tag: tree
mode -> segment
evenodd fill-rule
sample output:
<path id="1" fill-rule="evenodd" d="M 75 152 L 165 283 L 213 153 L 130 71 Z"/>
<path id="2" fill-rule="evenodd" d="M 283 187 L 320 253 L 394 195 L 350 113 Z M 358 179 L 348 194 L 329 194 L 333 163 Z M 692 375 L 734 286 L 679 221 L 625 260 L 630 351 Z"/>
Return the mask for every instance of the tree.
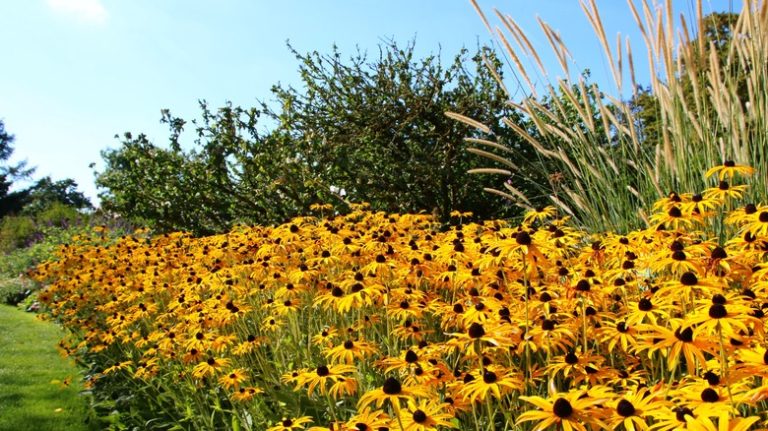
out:
<path id="1" fill-rule="evenodd" d="M 81 192 L 77 190 L 77 183 L 72 179 L 68 179 L 53 181 L 48 175 L 38 181 L 27 190 L 27 195 L 26 202 L 23 208 L 23 212 L 27 214 L 36 214 L 46 210 L 56 203 L 77 210 L 85 210 L 93 208 L 91 203 L 87 197 Z"/>
<path id="2" fill-rule="evenodd" d="M 274 86 L 275 109 L 265 103 L 249 109 L 228 105 L 213 112 L 201 101 L 202 118 L 189 122 L 163 111 L 163 120 L 171 129 L 167 149 L 150 143 L 144 135 L 125 134 L 120 148 L 103 152 L 106 168 L 97 174 L 97 185 L 103 189 L 100 195 L 104 208 L 160 230 L 187 230 L 200 234 L 221 231 L 238 222 L 275 223 L 309 211 L 313 203 L 330 203 L 342 212 L 349 202 L 369 202 L 374 209 L 392 211 L 432 212 L 447 221 L 452 211 L 470 211 L 483 218 L 511 215 L 515 208 L 481 190 L 492 185 L 496 178 L 466 174 L 477 163 L 477 157 L 468 153 L 464 137 L 478 136 L 473 129 L 444 115 L 447 110 L 482 120 L 524 161 L 536 156 L 534 151 L 502 125 L 502 118 L 516 118 L 493 74 L 501 74 L 501 66 L 491 50 L 484 48 L 471 57 L 463 49 L 447 67 L 435 55 L 416 61 L 413 42 L 400 49 L 394 42 L 381 46 L 378 57 L 371 61 L 359 51 L 346 61 L 335 47 L 329 55 L 296 53 L 303 90 Z M 519 188 L 529 188 L 547 175 L 524 164 L 511 180 Z M 181 140 L 184 129 L 191 125 L 197 135 L 190 150 L 183 150 Z M 274 125 L 271 130 L 259 131 L 259 120 L 264 118 Z"/>
<path id="3" fill-rule="evenodd" d="M 20 211 L 28 194 L 28 190 L 23 190 L 11 192 L 10 190 L 14 181 L 31 175 L 33 169 L 26 168 L 26 163 L 22 162 L 15 165 L 11 165 L 6 163 L 13 153 L 13 148 L 14 136 L 7 132 L 5 128 L 4 122 L 0 119 L 0 218 L 12 213 Z"/>

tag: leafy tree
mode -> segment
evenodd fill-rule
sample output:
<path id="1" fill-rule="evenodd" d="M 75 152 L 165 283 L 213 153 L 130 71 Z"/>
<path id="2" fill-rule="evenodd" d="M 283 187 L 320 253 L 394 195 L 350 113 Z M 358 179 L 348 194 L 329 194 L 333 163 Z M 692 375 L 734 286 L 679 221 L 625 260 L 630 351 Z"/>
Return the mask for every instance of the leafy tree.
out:
<path id="1" fill-rule="evenodd" d="M 26 201 L 23 212 L 27 214 L 36 214 L 44 211 L 53 205 L 57 204 L 79 210 L 83 210 L 92 209 L 92 205 L 88 198 L 81 192 L 77 190 L 77 183 L 72 179 L 68 179 L 53 181 L 48 175 L 38 181 L 27 190 L 28 195 Z"/>
<path id="2" fill-rule="evenodd" d="M 103 152 L 106 168 L 96 175 L 103 207 L 161 231 L 186 229 L 199 234 L 221 231 L 238 222 L 275 223 L 309 211 L 313 203 L 330 203 L 342 212 L 348 202 L 368 202 L 376 209 L 395 211 L 427 211 L 448 220 L 452 211 L 471 211 L 481 218 L 513 214 L 514 208 L 481 190 L 494 184 L 495 178 L 466 174 L 477 162 L 477 157 L 466 152 L 465 136 L 476 136 L 473 129 L 444 115 L 447 110 L 483 121 L 524 162 L 536 153 L 502 125 L 502 118 L 516 118 L 492 73 L 501 74 L 501 67 L 492 51 L 484 48 L 471 58 L 463 49 L 448 67 L 441 65 L 437 55 L 415 60 L 413 43 L 401 48 L 392 43 L 382 46 L 377 58 L 372 61 L 359 52 L 346 61 L 335 47 L 330 55 L 296 53 L 303 90 L 274 86 L 275 109 L 262 102 L 258 108 L 246 109 L 229 105 L 214 111 L 201 101 L 202 117 L 188 122 L 163 110 L 163 120 L 171 129 L 167 149 L 156 146 L 143 135 L 124 134 L 121 147 Z M 510 180 L 519 188 L 529 188 L 545 175 L 524 163 Z M 186 127 L 195 130 L 195 140 L 187 151 L 181 141 Z M 272 126 L 271 130 L 259 131 L 259 121 L 266 118 Z"/>
<path id="3" fill-rule="evenodd" d="M 0 218 L 12 213 L 17 212 L 21 209 L 28 194 L 26 190 L 11 192 L 10 189 L 15 180 L 29 176 L 34 170 L 26 167 L 26 163 L 22 162 L 15 165 L 6 164 L 13 152 L 13 148 L 14 136 L 6 131 L 4 122 L 0 119 Z"/>

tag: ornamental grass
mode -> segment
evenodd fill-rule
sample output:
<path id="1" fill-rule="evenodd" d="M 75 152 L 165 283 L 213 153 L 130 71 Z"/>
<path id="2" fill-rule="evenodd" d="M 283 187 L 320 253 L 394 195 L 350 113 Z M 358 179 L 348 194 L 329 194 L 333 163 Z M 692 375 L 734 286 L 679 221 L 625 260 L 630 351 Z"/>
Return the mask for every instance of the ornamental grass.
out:
<path id="1" fill-rule="evenodd" d="M 299 217 L 276 227 L 238 227 L 227 233 L 198 239 L 179 232 L 155 237 L 127 236 L 110 246 L 64 246 L 57 261 L 39 266 L 33 276 L 49 286 L 39 295 L 51 316 L 69 331 L 60 349 L 88 368 L 87 382 L 104 417 L 104 428 L 121 429 L 380 431 L 475 430 L 751 430 L 767 426 L 768 358 L 765 327 L 768 304 L 768 206 L 744 202 L 742 178 L 752 171 L 728 160 L 709 172 L 710 187 L 701 194 L 673 193 L 655 203 L 649 226 L 626 233 L 586 233 L 549 207 L 530 211 L 519 226 L 502 220 L 465 224 L 466 214 L 454 213 L 454 226 L 441 226 L 431 215 L 374 213 L 361 204 L 345 215 Z M 722 235 L 711 233 L 712 220 L 722 220 Z"/>
<path id="2" fill-rule="evenodd" d="M 517 164 L 532 164 L 549 175 L 549 184 L 535 185 L 558 209 L 573 216 L 579 224 L 595 231 L 627 232 L 647 224 L 653 202 L 673 189 L 700 193 L 708 184 L 704 175 L 708 168 L 729 159 L 755 168 L 760 179 L 768 176 L 768 123 L 768 1 L 746 0 L 725 26 L 719 24 L 717 15 L 704 16 L 707 3 L 699 0 L 689 2 L 628 0 L 626 13 L 633 17 L 643 42 L 607 33 L 596 0 L 579 0 L 595 38 L 596 49 L 602 49 L 610 83 L 599 87 L 579 68 L 567 44 L 569 37 L 538 18 L 544 47 L 536 47 L 511 15 L 498 10 L 488 15 L 471 0 L 490 33 L 496 37 L 518 85 L 509 91 L 512 105 L 526 122 L 522 127 L 517 119 L 505 122 L 539 153 L 540 160 L 520 160 L 516 149 L 491 134 L 489 127 L 457 114 L 450 115 L 486 133 L 488 139 L 468 139 L 477 146 L 470 151 L 489 159 L 489 166 L 471 172 L 525 178 Z M 526 196 L 508 183 L 488 191 L 501 195 L 524 207 L 536 196 Z M 768 181 L 755 182 L 748 193 L 754 201 L 768 201 Z M 650 83 L 639 82 L 637 70 L 648 69 Z M 674 5 L 696 11 L 676 17 Z M 560 68 L 544 68 L 545 61 L 550 59 Z"/>

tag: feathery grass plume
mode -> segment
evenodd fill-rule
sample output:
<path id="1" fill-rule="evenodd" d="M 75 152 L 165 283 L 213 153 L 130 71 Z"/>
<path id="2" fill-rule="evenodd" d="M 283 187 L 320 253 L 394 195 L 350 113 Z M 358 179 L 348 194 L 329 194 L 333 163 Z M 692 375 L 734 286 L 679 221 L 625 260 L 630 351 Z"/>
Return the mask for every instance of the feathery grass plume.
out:
<path id="1" fill-rule="evenodd" d="M 579 194 L 557 196 L 582 225 L 593 229 L 628 231 L 643 222 L 637 219 L 637 208 L 649 209 L 652 202 L 674 190 L 702 190 L 711 184 L 704 175 L 708 168 L 731 160 L 755 167 L 757 176 L 768 176 L 768 125 L 765 118 L 768 107 L 768 6 L 764 0 L 746 0 L 739 14 L 705 14 L 701 0 L 696 1 L 695 16 L 675 18 L 671 0 L 658 5 L 646 0 L 628 0 L 628 8 L 639 29 L 646 52 L 645 60 L 650 71 L 648 90 L 639 88 L 635 68 L 640 63 L 633 53 L 629 39 L 616 35 L 615 46 L 605 31 L 599 8 L 594 0 L 582 0 L 581 7 L 601 46 L 615 85 L 614 96 L 590 83 L 588 73 L 573 77 L 569 68 L 571 57 L 563 36 L 539 18 L 539 25 L 564 77 L 554 82 L 548 78 L 555 74 L 541 67 L 544 53 L 536 50 L 529 38 L 512 17 L 495 10 L 498 24 L 492 23 L 476 3 L 472 3 L 491 33 L 498 38 L 527 97 L 510 103 L 520 111 L 528 125 L 513 127 L 543 158 L 558 163 L 563 183 Z M 768 183 L 760 182 L 746 193 L 751 200 L 765 200 L 768 195 Z M 623 100 L 628 73 L 632 87 L 630 100 Z M 654 118 L 637 114 L 642 109 Z M 605 202 L 611 202 L 610 212 Z"/>

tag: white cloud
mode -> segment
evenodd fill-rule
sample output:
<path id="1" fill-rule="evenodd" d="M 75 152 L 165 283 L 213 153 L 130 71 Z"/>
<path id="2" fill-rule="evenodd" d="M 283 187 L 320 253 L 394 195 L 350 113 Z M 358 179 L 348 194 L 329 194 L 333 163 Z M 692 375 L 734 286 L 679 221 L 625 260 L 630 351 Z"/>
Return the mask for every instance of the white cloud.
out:
<path id="1" fill-rule="evenodd" d="M 81 21 L 90 23 L 101 24 L 106 22 L 108 15 L 107 11 L 102 4 L 100 0 L 47 0 L 48 6 L 56 12 L 65 14 L 73 17 Z"/>

